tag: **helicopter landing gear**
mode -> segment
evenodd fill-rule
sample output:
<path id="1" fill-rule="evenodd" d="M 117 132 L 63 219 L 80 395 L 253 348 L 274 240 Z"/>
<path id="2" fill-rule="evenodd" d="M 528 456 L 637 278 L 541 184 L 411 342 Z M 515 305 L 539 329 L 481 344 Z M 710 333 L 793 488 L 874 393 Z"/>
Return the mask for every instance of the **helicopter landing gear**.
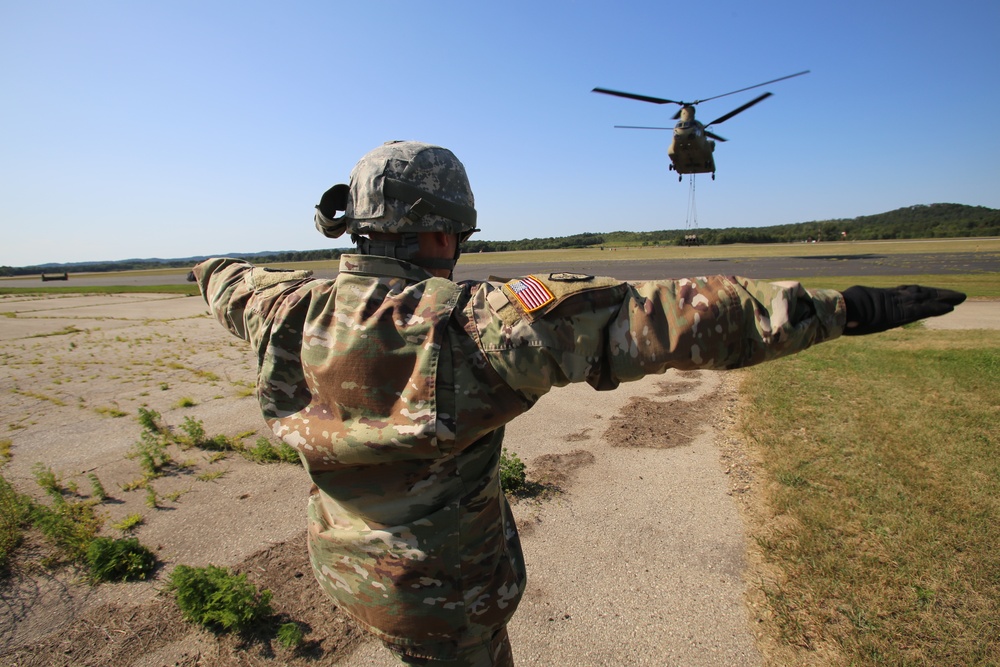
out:
<path id="1" fill-rule="evenodd" d="M 713 172 L 711 176 L 711 177 L 714 182 L 715 178 L 715 173 Z"/>
<path id="2" fill-rule="evenodd" d="M 678 181 L 681 182 L 683 178 L 683 177 L 680 173 L 678 176 Z"/>

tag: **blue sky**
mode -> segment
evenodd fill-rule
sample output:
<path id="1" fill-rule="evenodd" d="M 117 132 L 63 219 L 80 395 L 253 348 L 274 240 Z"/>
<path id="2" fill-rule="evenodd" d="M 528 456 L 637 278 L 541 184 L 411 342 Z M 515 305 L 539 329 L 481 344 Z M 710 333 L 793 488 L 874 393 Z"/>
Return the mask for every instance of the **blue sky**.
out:
<path id="1" fill-rule="evenodd" d="M 689 220 L 689 184 L 667 170 L 669 133 L 614 129 L 615 124 L 669 125 L 675 108 L 594 94 L 595 86 L 675 99 L 708 98 L 809 68 L 810 74 L 699 105 L 699 118 L 708 122 L 768 90 L 775 96 L 713 129 L 730 141 L 716 147 L 717 178 L 697 177 L 694 221 L 701 227 L 760 226 L 873 214 L 909 205 L 948 202 L 1000 208 L 1000 2 L 733 2 L 400 2 L 69 2 L 0 0 L 0 266 L 318 248 L 331 244 L 312 227 L 313 207 L 326 187 L 345 181 L 358 157 L 388 139 L 412 139 L 448 146 L 465 164 L 475 191 L 482 239 L 501 240 L 620 230 L 684 229 Z"/>

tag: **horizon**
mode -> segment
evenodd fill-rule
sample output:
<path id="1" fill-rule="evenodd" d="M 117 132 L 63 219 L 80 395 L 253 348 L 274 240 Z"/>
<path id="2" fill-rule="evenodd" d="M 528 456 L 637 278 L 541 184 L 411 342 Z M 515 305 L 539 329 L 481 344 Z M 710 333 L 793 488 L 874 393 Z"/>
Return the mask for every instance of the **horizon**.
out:
<path id="1" fill-rule="evenodd" d="M 476 238 L 472 240 L 496 243 L 510 242 L 515 243 L 552 238 L 556 239 L 587 234 L 640 234 L 677 233 L 706 231 L 722 231 L 734 229 L 767 229 L 771 227 L 779 227 L 837 222 L 851 222 L 863 218 L 873 217 L 915 208 L 939 206 L 963 206 L 971 208 L 984 208 L 991 211 L 1000 211 L 1000 209 L 949 202 L 937 202 L 929 204 L 916 204 L 878 213 L 860 215 L 853 218 L 825 219 L 816 219 L 790 223 L 751 227 L 700 227 L 692 229 L 667 229 L 632 231 L 622 229 L 603 232 L 580 231 L 558 237 L 529 237 L 507 240 L 481 239 Z M 77 262 L 46 262 L 20 266 L 0 265 L 0 268 L 8 268 L 21 270 L 38 268 L 83 266 L 97 264 L 109 264 L 129 262 L 175 262 L 191 260 L 199 261 L 213 257 L 223 257 L 242 256 L 247 257 L 316 251 L 336 251 L 347 254 L 356 248 L 351 246 L 295 249 L 240 251 L 228 251 L 211 254 L 203 254 L 169 257 L 150 256 L 113 259 L 90 260 Z"/>

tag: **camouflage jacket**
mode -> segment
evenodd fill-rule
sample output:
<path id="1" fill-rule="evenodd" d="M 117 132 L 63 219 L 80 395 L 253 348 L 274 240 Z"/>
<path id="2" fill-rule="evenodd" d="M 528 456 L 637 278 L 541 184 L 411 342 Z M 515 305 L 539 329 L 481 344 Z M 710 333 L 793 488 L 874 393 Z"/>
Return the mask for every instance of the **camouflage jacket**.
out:
<path id="1" fill-rule="evenodd" d="M 671 368 L 732 368 L 761 362 L 839 336 L 845 323 L 844 301 L 837 291 L 806 291 L 797 283 L 771 283 L 721 276 L 633 283 L 576 274 L 544 273 L 503 282 L 451 282 L 398 259 L 345 254 L 336 280 L 311 279 L 309 272 L 268 270 L 230 259 L 210 259 L 194 269 L 202 291 L 214 314 L 232 333 L 250 342 L 258 360 L 257 394 L 263 414 L 273 433 L 298 450 L 314 486 L 308 509 L 309 547 L 316 578 L 337 604 L 385 641 L 411 646 L 486 635 L 509 620 L 524 590 L 525 572 L 517 532 L 497 477 L 504 424 L 527 410 L 552 387 L 584 381 L 601 390 Z"/>

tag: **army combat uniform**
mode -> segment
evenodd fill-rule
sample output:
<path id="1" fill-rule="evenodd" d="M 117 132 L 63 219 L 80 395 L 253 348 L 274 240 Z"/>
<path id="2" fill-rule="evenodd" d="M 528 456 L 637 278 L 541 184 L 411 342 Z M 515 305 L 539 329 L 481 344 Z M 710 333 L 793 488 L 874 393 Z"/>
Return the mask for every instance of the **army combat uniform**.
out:
<path id="1" fill-rule="evenodd" d="M 516 528 L 497 476 L 504 425 L 526 410 L 553 387 L 584 381 L 601 390 L 668 369 L 727 369 L 762 362 L 840 336 L 845 325 L 845 300 L 833 290 L 806 291 L 797 283 L 772 283 L 722 276 L 634 283 L 576 274 L 542 273 L 504 282 L 451 282 L 401 260 L 369 255 L 344 255 L 335 280 L 313 280 L 308 272 L 273 271 L 230 259 L 209 259 L 193 271 L 207 302 L 222 324 L 252 345 L 258 360 L 257 392 L 263 414 L 275 435 L 297 449 L 314 484 L 308 507 L 308 543 L 315 576 L 341 609 L 400 653 L 454 660 L 468 647 L 497 639 L 514 612 L 525 588 L 525 569 Z"/>

